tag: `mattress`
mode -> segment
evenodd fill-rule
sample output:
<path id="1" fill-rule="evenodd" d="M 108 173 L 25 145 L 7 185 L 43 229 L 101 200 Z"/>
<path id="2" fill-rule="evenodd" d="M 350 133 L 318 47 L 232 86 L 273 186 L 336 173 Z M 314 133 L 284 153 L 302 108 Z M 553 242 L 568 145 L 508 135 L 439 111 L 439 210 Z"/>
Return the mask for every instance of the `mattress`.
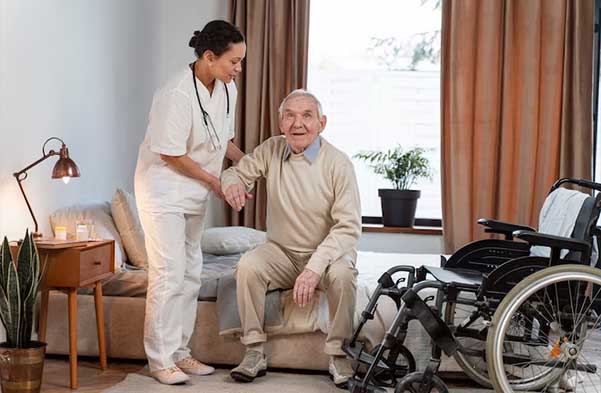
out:
<path id="1" fill-rule="evenodd" d="M 216 255 L 203 253 L 203 268 L 201 276 L 201 286 L 198 298 L 199 301 L 215 301 L 217 297 L 217 293 L 218 281 L 220 277 L 231 272 L 234 268 L 242 254 L 220 255 Z M 122 271 L 116 273 L 104 281 L 102 285 L 104 296 L 126 297 L 145 297 L 147 288 L 147 271 L 127 265 Z M 93 290 L 89 288 L 85 288 L 80 291 L 80 294 L 92 294 Z"/>

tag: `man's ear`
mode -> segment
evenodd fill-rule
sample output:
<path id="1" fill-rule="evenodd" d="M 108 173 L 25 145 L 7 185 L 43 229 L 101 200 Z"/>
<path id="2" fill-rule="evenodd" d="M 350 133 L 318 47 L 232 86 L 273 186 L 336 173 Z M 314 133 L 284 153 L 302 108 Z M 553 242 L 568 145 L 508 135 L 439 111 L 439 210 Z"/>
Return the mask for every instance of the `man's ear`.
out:
<path id="1" fill-rule="evenodd" d="M 327 117 L 326 115 L 322 115 L 322 118 L 320 120 L 320 129 L 319 133 L 320 133 L 325 129 L 327 122 Z"/>

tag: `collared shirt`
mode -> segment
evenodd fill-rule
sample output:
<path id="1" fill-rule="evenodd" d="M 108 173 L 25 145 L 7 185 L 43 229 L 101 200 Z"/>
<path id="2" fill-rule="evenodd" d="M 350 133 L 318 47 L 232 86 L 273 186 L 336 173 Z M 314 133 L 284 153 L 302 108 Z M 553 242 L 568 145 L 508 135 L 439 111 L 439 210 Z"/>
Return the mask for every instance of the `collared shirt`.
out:
<path id="1" fill-rule="evenodd" d="M 314 163 L 317 158 L 321 145 L 321 137 L 317 135 L 317 137 L 302 153 L 307 160 L 312 164 Z M 287 144 L 284 151 L 283 160 L 287 160 L 293 152 L 289 144 Z"/>

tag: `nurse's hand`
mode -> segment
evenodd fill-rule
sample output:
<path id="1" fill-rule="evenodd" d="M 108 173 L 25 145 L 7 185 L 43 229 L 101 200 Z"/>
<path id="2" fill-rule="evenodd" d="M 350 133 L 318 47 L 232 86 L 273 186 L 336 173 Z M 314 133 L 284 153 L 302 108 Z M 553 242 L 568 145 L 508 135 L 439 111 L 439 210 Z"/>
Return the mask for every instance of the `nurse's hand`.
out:
<path id="1" fill-rule="evenodd" d="M 246 199 L 252 199 L 252 194 L 246 192 L 245 187 L 241 184 L 233 184 L 228 187 L 225 191 L 225 199 L 231 207 L 237 211 L 239 211 L 244 207 Z"/>
<path id="2" fill-rule="evenodd" d="M 214 177 L 210 183 L 211 188 L 212 190 L 219 199 L 224 199 L 225 197 L 222 191 L 221 190 L 221 184 L 219 178 L 215 177 Z"/>

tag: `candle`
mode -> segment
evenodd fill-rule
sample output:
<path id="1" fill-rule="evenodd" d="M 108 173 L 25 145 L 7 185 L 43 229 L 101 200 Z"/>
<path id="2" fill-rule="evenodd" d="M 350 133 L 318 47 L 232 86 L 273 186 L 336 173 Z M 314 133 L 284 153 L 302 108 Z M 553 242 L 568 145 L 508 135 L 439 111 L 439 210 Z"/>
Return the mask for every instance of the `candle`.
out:
<path id="1" fill-rule="evenodd" d="M 89 232 L 87 224 L 80 224 L 76 225 L 76 240 L 81 241 L 88 241 L 89 239 Z"/>
<path id="2" fill-rule="evenodd" d="M 66 240 L 67 238 L 67 234 L 66 227 L 64 226 L 56 226 L 55 229 L 55 239 L 58 240 Z"/>

